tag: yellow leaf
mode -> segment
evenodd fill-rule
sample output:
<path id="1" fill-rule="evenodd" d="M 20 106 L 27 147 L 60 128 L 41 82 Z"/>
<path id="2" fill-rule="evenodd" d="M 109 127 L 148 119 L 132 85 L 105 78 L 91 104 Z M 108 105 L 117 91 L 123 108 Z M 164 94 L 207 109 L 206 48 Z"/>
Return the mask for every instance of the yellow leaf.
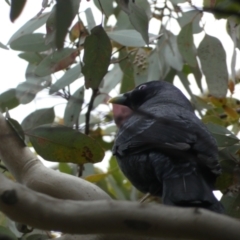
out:
<path id="1" fill-rule="evenodd" d="M 226 98 L 217 98 L 213 96 L 210 96 L 209 99 L 212 104 L 217 107 L 221 107 L 226 104 L 227 100 Z"/>
<path id="2" fill-rule="evenodd" d="M 224 105 L 223 108 L 226 114 L 231 118 L 235 120 L 236 120 L 240 117 L 239 116 L 235 109 L 232 108 Z"/>
<path id="3" fill-rule="evenodd" d="M 69 39 L 70 37 L 71 42 L 73 42 L 77 39 L 81 37 L 85 37 L 89 34 L 88 33 L 83 24 L 81 21 L 78 21 L 78 22 L 74 24 L 74 25 L 71 29 L 69 35 Z"/>
<path id="4" fill-rule="evenodd" d="M 94 183 L 98 182 L 105 178 L 108 174 L 109 173 L 103 173 L 99 174 L 95 174 L 91 175 L 85 177 L 85 180 L 90 181 L 88 182 Z"/>

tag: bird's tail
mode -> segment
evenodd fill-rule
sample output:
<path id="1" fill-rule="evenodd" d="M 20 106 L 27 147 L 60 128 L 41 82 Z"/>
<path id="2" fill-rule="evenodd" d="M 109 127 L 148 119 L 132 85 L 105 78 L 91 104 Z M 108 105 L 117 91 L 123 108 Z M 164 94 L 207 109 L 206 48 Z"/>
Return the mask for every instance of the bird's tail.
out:
<path id="1" fill-rule="evenodd" d="M 162 197 L 163 199 L 163 203 L 167 205 L 171 205 L 183 207 L 196 207 L 203 208 L 219 213 L 224 213 L 224 209 L 222 205 L 215 197 L 209 184 L 205 180 L 201 174 L 193 173 L 190 175 L 179 178 L 171 178 L 163 180 L 163 193 Z"/>

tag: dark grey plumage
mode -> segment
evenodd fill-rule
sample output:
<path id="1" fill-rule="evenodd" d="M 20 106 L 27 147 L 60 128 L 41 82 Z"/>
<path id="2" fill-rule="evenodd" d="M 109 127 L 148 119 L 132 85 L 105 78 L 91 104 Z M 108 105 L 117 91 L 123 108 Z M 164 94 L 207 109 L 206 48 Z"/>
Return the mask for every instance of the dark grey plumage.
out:
<path id="1" fill-rule="evenodd" d="M 140 85 L 131 91 L 109 101 L 111 102 L 127 106 L 133 110 L 133 114 L 124 123 L 120 128 L 113 147 L 113 153 L 116 157 L 119 165 L 123 172 L 136 188 L 145 193 L 150 192 L 152 195 L 161 196 L 164 204 L 191 207 L 189 206 L 202 207 L 217 212 L 223 212 L 223 208 L 221 204 L 215 197 L 212 192 L 217 175 L 219 175 L 221 171 L 218 160 L 218 152 L 215 140 L 201 121 L 196 116 L 190 103 L 180 90 L 171 84 L 164 81 L 153 81 Z"/>

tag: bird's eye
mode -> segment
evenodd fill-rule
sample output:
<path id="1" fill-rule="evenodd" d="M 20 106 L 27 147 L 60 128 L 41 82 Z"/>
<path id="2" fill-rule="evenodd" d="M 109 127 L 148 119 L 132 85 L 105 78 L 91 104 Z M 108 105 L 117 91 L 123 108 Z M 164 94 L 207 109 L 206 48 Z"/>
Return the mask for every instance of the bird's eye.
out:
<path id="1" fill-rule="evenodd" d="M 138 87 L 138 90 L 142 90 L 146 88 L 146 85 L 142 85 Z"/>

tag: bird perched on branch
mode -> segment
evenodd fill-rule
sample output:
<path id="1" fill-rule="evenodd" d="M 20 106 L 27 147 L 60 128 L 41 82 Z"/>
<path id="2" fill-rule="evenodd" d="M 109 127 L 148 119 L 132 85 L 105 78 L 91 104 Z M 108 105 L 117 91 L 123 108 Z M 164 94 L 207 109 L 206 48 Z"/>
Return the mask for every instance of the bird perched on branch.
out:
<path id="1" fill-rule="evenodd" d="M 184 96 L 180 90 L 168 82 L 162 81 L 152 81 L 140 85 L 133 90 L 111 99 L 109 102 L 126 106 L 130 108 L 133 112 L 131 116 L 121 125 L 116 137 L 113 149 L 113 153 L 116 157 L 119 165 L 125 175 L 137 189 L 145 193 L 149 193 L 153 195 L 162 197 L 163 204 L 185 207 L 199 207 L 222 213 L 223 207 L 213 194 L 215 179 L 222 172 L 218 160 L 218 152 L 216 142 L 205 126 L 196 116 L 189 100 Z"/>

